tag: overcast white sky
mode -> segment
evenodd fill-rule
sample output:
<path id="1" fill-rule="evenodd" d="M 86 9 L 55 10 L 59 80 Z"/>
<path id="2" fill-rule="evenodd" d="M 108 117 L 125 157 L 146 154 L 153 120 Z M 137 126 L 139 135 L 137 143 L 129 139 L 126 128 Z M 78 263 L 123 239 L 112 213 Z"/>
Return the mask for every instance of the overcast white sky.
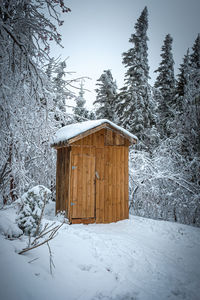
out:
<path id="1" fill-rule="evenodd" d="M 86 76 L 92 79 L 85 82 L 85 88 L 89 89 L 92 91 L 84 93 L 88 108 L 95 99 L 96 93 L 94 92 L 96 81 L 105 69 L 111 69 L 114 78 L 117 82 L 119 88 L 123 86 L 124 74 L 125 70 L 122 64 L 122 52 L 127 51 L 132 45 L 128 41 L 132 33 L 134 33 L 134 26 L 144 7 L 147 6 L 149 13 L 149 27 L 148 31 L 149 43 L 148 41 L 151 83 L 153 83 L 156 75 L 153 71 L 158 67 L 161 59 L 160 54 L 161 47 L 166 34 L 170 33 L 174 39 L 173 44 L 173 49 L 176 72 L 187 49 L 192 46 L 200 30 L 200 0 L 69 0 L 65 2 L 67 6 L 71 8 L 72 12 L 64 15 L 64 24 L 60 29 L 62 36 L 62 42 L 64 49 L 57 47 L 53 48 L 52 55 L 56 57 L 60 55 L 63 59 L 69 56 L 67 62 L 68 70 L 77 72 L 72 77 Z"/>

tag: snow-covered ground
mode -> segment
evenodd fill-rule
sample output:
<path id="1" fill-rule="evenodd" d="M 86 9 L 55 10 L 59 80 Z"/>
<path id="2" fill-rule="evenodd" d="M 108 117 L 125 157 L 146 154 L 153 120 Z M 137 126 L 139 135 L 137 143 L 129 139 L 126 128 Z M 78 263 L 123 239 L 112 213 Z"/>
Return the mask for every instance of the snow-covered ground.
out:
<path id="1" fill-rule="evenodd" d="M 55 268 L 51 276 L 49 269 L 49 253 L 46 245 L 40 247 L 21 255 L 17 253 L 27 245 L 27 237 L 22 236 L 18 239 L 9 240 L 0 234 L 0 299 L 5 300 L 76 300 L 130 300 L 139 299 L 144 300 L 181 299 L 195 300 L 200 299 L 200 229 L 185 225 L 130 216 L 131 219 L 109 224 L 73 225 L 63 225 L 59 231 L 58 236 L 50 242 Z M 0 210 L 0 233 L 5 232 L 9 227 L 9 232 L 14 234 L 18 229 L 13 223 L 16 216 L 15 208 Z M 51 203 L 47 210 L 46 221 L 51 222 L 57 220 L 53 216 L 54 209 Z"/>

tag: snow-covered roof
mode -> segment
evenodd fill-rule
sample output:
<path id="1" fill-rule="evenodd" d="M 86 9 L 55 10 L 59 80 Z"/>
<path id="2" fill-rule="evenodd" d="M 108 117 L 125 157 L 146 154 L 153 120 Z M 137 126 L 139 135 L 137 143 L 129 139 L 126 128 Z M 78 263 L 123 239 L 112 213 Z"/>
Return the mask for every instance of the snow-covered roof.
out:
<path id="1" fill-rule="evenodd" d="M 73 138 L 85 133 L 90 130 L 98 127 L 104 124 L 105 124 L 105 128 L 108 127 L 112 127 L 112 128 L 117 130 L 133 143 L 137 142 L 137 137 L 132 134 L 126 130 L 110 121 L 106 119 L 101 119 L 99 120 L 93 120 L 72 124 L 68 125 L 64 127 L 63 127 L 56 132 L 53 138 L 51 145 L 53 146 L 64 143 Z"/>

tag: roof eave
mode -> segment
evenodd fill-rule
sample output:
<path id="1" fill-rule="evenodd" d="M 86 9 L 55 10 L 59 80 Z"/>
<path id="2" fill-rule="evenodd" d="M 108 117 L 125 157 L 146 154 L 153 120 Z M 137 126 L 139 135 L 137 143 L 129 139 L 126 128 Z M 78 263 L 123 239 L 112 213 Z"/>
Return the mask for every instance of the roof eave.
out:
<path id="1" fill-rule="evenodd" d="M 111 129 L 114 131 L 119 133 L 125 138 L 132 144 L 136 144 L 137 142 L 137 140 L 123 132 L 124 131 L 118 130 L 118 129 L 114 127 L 110 124 L 106 122 L 102 124 L 85 131 L 80 134 L 80 133 L 74 136 L 74 137 L 64 141 L 57 143 L 55 143 L 51 144 L 51 147 L 56 148 L 56 149 L 64 147 L 68 147 L 73 143 L 81 139 L 90 135 L 91 134 L 95 133 L 100 130 L 106 128 Z"/>

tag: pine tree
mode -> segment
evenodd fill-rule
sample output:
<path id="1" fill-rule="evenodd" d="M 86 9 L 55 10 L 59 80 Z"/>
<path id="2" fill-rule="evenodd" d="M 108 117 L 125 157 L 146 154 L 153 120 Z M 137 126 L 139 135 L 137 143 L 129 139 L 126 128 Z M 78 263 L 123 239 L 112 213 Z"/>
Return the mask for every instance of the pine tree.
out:
<path id="1" fill-rule="evenodd" d="M 147 34 L 148 24 L 148 12 L 147 7 L 145 7 L 135 25 L 135 32 L 128 41 L 135 46 L 122 54 L 123 58 L 123 63 L 127 69 L 125 76 L 125 83 L 118 96 L 117 113 L 120 125 L 121 125 L 131 132 L 137 135 L 140 141 L 145 144 L 146 142 L 146 130 L 150 128 L 155 123 L 154 114 L 154 105 L 150 87 L 148 83 L 149 76 L 148 53 L 148 48 L 147 44 L 148 38 Z"/>
<path id="2" fill-rule="evenodd" d="M 176 101 L 174 105 L 176 112 L 176 116 L 173 123 L 172 122 L 172 127 L 176 128 L 176 133 L 174 134 L 174 138 L 177 142 L 177 146 L 176 151 L 181 155 L 183 160 L 188 169 L 188 175 L 190 175 L 190 181 L 198 185 L 200 182 L 200 142 L 199 138 L 200 134 L 200 66 L 200 45 L 199 34 L 193 46 L 191 56 L 189 53 L 189 49 L 183 59 L 183 63 L 180 65 L 176 90 Z"/>
<path id="3" fill-rule="evenodd" d="M 190 57 L 191 59 L 192 77 L 192 80 L 194 85 L 193 89 L 195 105 L 196 105 L 196 112 L 198 121 L 199 123 L 200 115 L 200 110 L 199 112 L 200 106 L 200 35 L 199 33 L 196 39 L 192 48 L 193 52 L 192 52 Z"/>
<path id="4" fill-rule="evenodd" d="M 190 68 L 188 68 L 187 75 L 188 79 L 184 87 L 184 100 L 185 128 L 186 132 L 185 133 L 187 136 L 189 142 L 190 140 L 190 145 L 187 146 L 190 151 L 190 157 L 198 156 L 200 160 L 200 138 L 199 140 L 200 132 L 200 35 L 199 33 L 193 45 L 192 50 L 193 50 L 190 56 Z"/>
<path id="5" fill-rule="evenodd" d="M 186 54 L 183 59 L 183 63 L 181 65 L 180 63 L 179 71 L 180 71 L 178 75 L 177 74 L 176 91 L 177 97 L 181 98 L 182 97 L 185 95 L 185 88 L 188 84 L 189 82 L 190 64 L 191 64 L 190 60 L 189 49 L 188 49 Z M 179 110 L 182 111 L 182 109 L 183 108 L 179 107 Z"/>
<path id="6" fill-rule="evenodd" d="M 193 48 L 192 46 L 193 51 L 191 55 L 191 63 L 193 68 L 200 69 L 200 35 L 199 33 L 194 43 Z"/>
<path id="7" fill-rule="evenodd" d="M 174 67 L 174 63 L 172 51 L 172 44 L 173 40 L 169 33 L 165 38 L 164 43 L 161 49 L 162 53 L 161 54 L 162 60 L 159 67 L 155 72 L 159 73 L 158 74 L 154 86 L 160 90 L 161 94 L 161 98 L 159 104 L 159 112 L 160 118 L 159 116 L 160 121 L 159 125 L 162 137 L 165 137 L 170 135 L 169 121 L 173 116 L 173 114 L 171 108 L 172 105 L 174 100 L 175 86 Z"/>
<path id="8" fill-rule="evenodd" d="M 77 122 L 83 121 L 88 118 L 88 114 L 89 114 L 87 110 L 84 106 L 85 106 L 86 100 L 84 98 L 84 94 L 83 81 L 81 81 L 80 89 L 79 94 L 79 96 L 75 99 L 76 103 L 76 107 L 73 110 L 75 115 L 74 117 Z"/>
<path id="9" fill-rule="evenodd" d="M 58 127 L 64 126 L 70 123 L 71 119 L 66 113 L 67 100 L 72 98 L 73 97 L 74 97 L 73 93 L 67 88 L 68 82 L 65 78 L 67 72 L 66 71 L 66 61 L 64 60 L 65 61 L 60 61 L 55 64 L 54 75 L 52 79 L 54 94 L 54 116 Z"/>
<path id="10" fill-rule="evenodd" d="M 103 74 L 100 77 L 97 81 L 97 86 L 98 86 L 96 90 L 97 96 L 95 102 L 94 100 L 94 104 L 97 104 L 97 108 L 96 113 L 98 119 L 104 118 L 108 119 L 108 120 L 116 122 L 115 110 L 117 90 L 117 86 L 115 80 L 114 82 L 112 74 L 110 70 L 104 70 Z"/>

